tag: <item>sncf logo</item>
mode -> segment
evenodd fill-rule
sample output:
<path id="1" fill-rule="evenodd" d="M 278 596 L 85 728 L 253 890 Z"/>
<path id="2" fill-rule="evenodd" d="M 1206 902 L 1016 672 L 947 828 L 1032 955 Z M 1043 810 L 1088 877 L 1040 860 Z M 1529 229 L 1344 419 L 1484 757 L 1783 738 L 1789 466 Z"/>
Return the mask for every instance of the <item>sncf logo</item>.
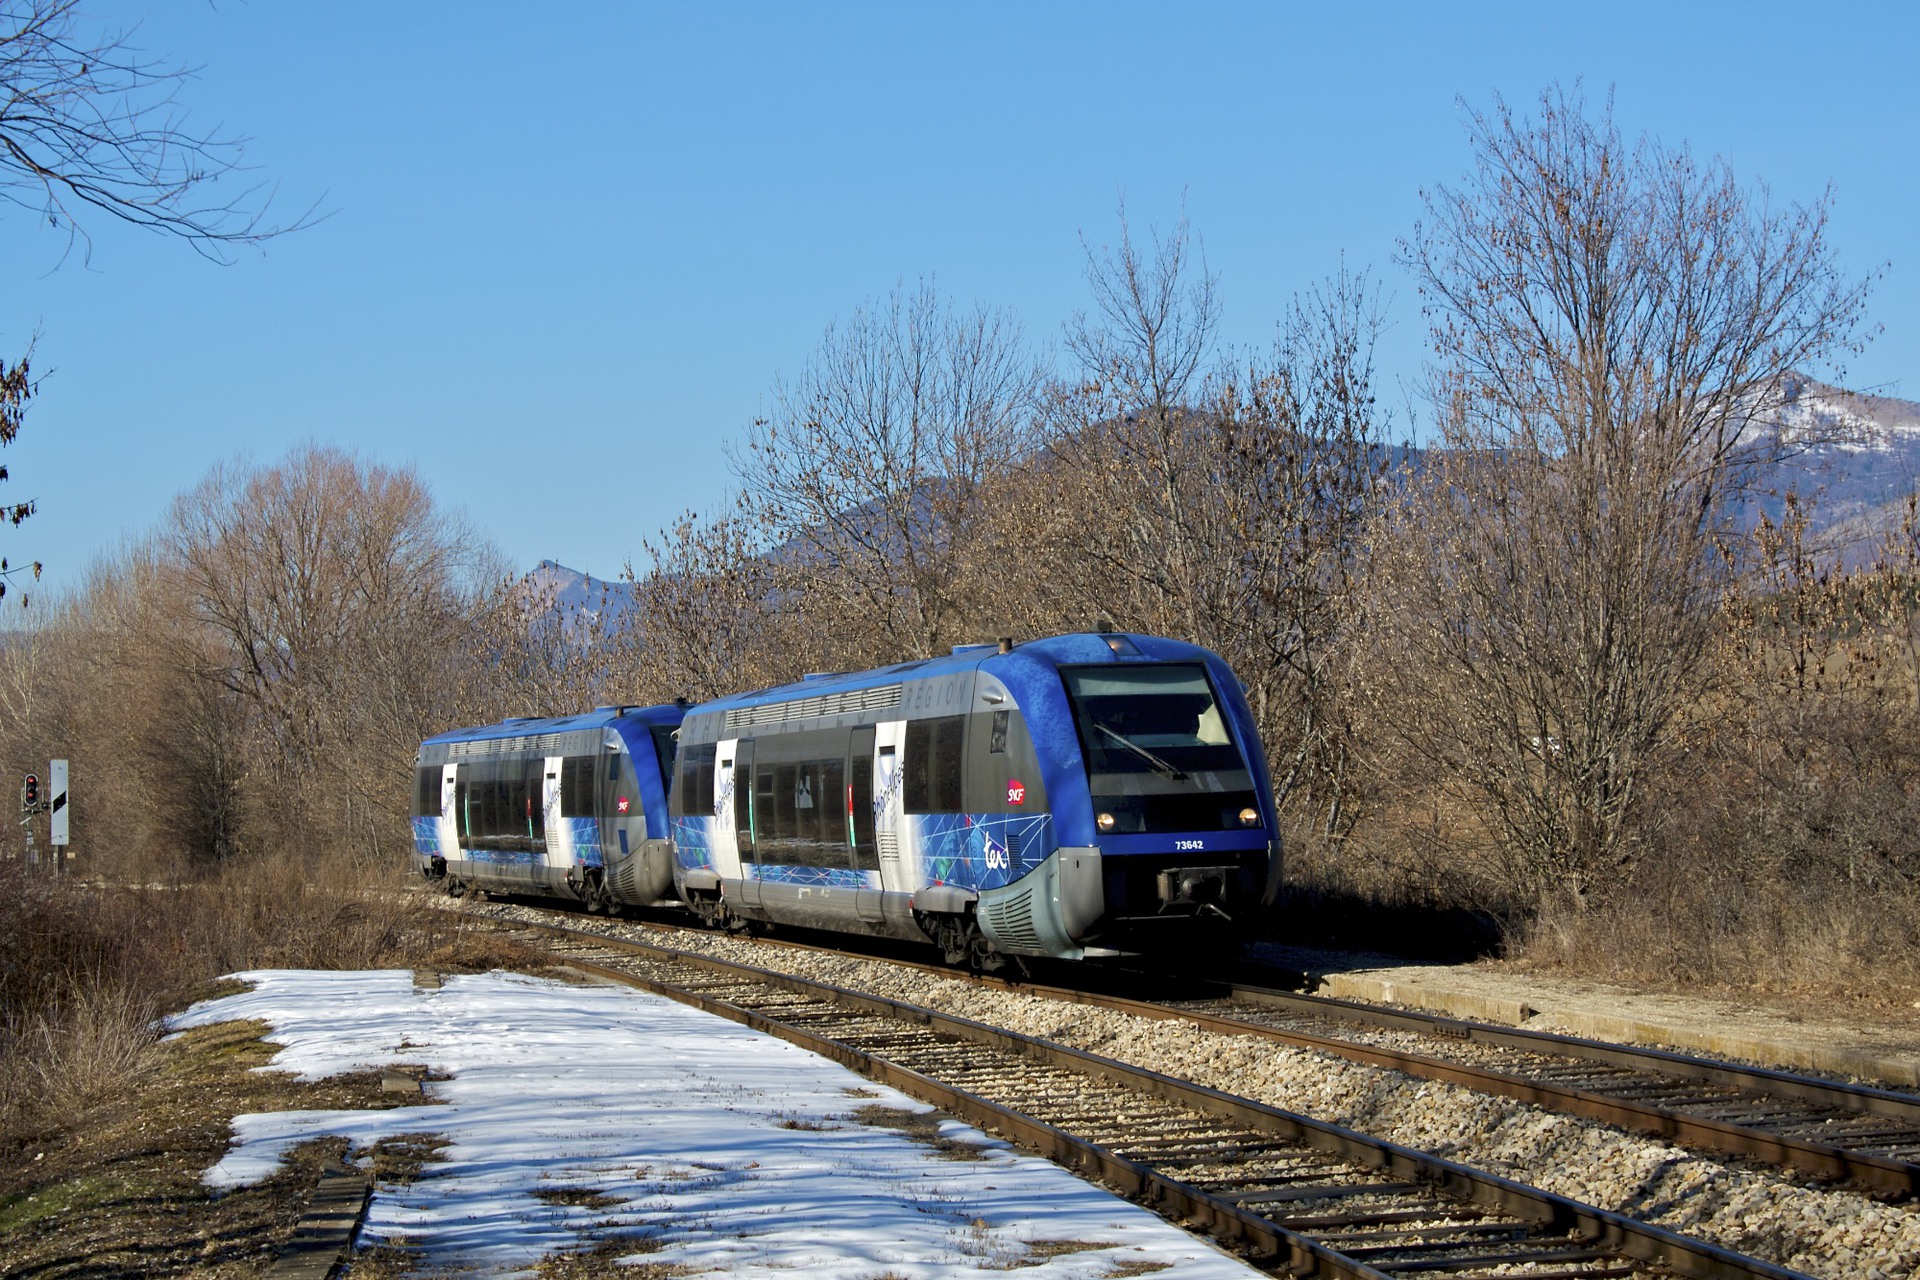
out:
<path id="1" fill-rule="evenodd" d="M 624 814 L 629 811 L 630 802 L 627 797 L 622 796 L 617 799 L 617 812 Z"/>
<path id="2" fill-rule="evenodd" d="M 1011 805 L 1023 805 L 1026 788 L 1018 779 L 1008 781 L 1006 794 L 1007 802 Z"/>

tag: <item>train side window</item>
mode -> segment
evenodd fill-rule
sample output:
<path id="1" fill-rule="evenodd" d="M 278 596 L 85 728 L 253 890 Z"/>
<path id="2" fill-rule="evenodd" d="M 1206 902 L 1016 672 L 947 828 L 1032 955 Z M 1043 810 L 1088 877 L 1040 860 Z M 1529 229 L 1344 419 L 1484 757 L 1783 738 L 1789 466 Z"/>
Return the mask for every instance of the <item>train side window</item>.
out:
<path id="1" fill-rule="evenodd" d="M 524 777 L 518 767 L 520 762 L 513 760 L 502 760 L 494 763 L 496 805 L 493 836 L 511 838 L 516 832 L 516 819 L 520 817 L 524 801 Z"/>
<path id="2" fill-rule="evenodd" d="M 783 856 L 787 845 L 794 837 L 792 798 L 792 767 L 764 762 L 756 772 L 752 796 L 754 827 L 758 860 L 771 862 L 788 860 Z"/>
<path id="3" fill-rule="evenodd" d="M 674 811 L 677 816 L 712 815 L 715 796 L 715 768 L 716 746 L 710 743 L 688 747 L 679 757 L 680 780 L 673 793 Z"/>
<path id="4" fill-rule="evenodd" d="M 1005 754 L 1007 750 L 1008 727 L 1011 713 L 1007 710 L 1000 710 L 992 713 L 989 750 L 991 754 Z"/>
<path id="5" fill-rule="evenodd" d="M 815 860 L 824 865 L 845 866 L 847 862 L 845 760 L 843 755 L 813 761 L 816 800 L 814 834 Z"/>
<path id="6" fill-rule="evenodd" d="M 965 723 L 965 716 L 947 716 L 909 721 L 907 727 L 905 773 L 903 781 L 903 802 L 905 811 L 911 813 L 953 813 L 962 811 L 962 772 Z"/>
<path id="7" fill-rule="evenodd" d="M 438 816 L 441 811 L 441 785 L 442 769 L 437 766 L 421 766 L 416 769 L 416 789 L 414 809 L 414 816 Z"/>
<path id="8" fill-rule="evenodd" d="M 491 761 L 482 760 L 472 765 L 466 770 L 469 792 L 469 830 L 476 842 L 484 840 L 493 833 L 492 817 L 494 780 Z"/>
<path id="9" fill-rule="evenodd" d="M 561 808 L 564 815 L 574 817 L 585 817 L 594 815 L 594 769 L 592 757 L 571 755 L 563 760 L 561 775 Z"/>
<path id="10" fill-rule="evenodd" d="M 505 784 L 508 805 L 507 809 L 505 834 L 517 837 L 530 835 L 529 822 L 532 811 L 532 805 L 525 762 L 516 760 L 509 763 Z"/>
<path id="11" fill-rule="evenodd" d="M 768 864 L 844 868 L 850 865 L 847 804 L 847 765 L 848 733 L 842 729 L 772 735 L 758 742 L 753 789 L 756 860 Z"/>

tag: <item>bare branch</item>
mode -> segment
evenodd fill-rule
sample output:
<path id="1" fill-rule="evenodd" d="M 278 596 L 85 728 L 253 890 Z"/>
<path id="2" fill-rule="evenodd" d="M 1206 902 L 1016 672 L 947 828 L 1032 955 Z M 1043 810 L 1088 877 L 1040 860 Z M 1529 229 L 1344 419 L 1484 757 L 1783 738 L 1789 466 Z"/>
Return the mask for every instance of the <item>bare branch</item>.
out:
<path id="1" fill-rule="evenodd" d="M 260 183 L 229 192 L 222 181 L 243 172 L 245 139 L 192 127 L 177 94 L 194 73 L 187 67 L 148 59 L 131 41 L 131 32 L 83 36 L 79 0 L 0 0 L 0 199 L 34 212 L 90 252 L 86 216 L 96 213 L 185 240 L 203 255 L 222 262 L 233 246 L 255 244 L 314 222 L 317 205 L 284 225 L 266 220 L 274 191 Z"/>

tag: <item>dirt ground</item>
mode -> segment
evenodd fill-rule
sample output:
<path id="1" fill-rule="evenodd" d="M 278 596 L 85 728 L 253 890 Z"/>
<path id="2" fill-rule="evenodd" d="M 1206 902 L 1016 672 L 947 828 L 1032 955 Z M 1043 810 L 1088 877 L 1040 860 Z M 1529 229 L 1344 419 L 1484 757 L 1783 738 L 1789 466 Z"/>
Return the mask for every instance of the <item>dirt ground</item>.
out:
<path id="1" fill-rule="evenodd" d="M 382 1092 L 379 1073 L 358 1073 L 307 1084 L 280 1072 L 256 1072 L 275 1052 L 259 1024 L 231 1023 L 197 1029 L 164 1043 L 162 1068 L 111 1104 L 47 1124 L 39 1134 L 19 1136 L 0 1161 L 0 1275 L 46 1277 L 253 1277 L 292 1234 L 324 1163 L 344 1153 L 344 1140 L 321 1140 L 299 1148 L 278 1173 L 257 1185 L 215 1197 L 201 1177 L 229 1148 L 229 1120 L 239 1113 L 296 1108 L 374 1108 L 395 1105 L 395 1095 Z"/>
<path id="2" fill-rule="evenodd" d="M 1851 1004 L 1727 993 L 1677 993 L 1623 987 L 1567 975 L 1534 972 L 1504 961 L 1482 961 L 1466 964 L 1411 964 L 1391 957 L 1268 946 L 1260 952 L 1264 962 L 1313 975 L 1322 993 L 1377 1000 L 1366 993 L 1378 983 L 1394 993 L 1384 1001 L 1430 1008 L 1456 1016 L 1515 1022 L 1530 1029 L 1655 1044 L 1757 1061 L 1756 1050 L 1777 1049 L 1782 1060 L 1762 1064 L 1792 1069 L 1820 1070 L 1911 1088 L 1920 1078 L 1920 998 L 1906 1009 L 1888 1002 Z M 1500 1016 L 1502 1006 L 1531 1016 Z"/>

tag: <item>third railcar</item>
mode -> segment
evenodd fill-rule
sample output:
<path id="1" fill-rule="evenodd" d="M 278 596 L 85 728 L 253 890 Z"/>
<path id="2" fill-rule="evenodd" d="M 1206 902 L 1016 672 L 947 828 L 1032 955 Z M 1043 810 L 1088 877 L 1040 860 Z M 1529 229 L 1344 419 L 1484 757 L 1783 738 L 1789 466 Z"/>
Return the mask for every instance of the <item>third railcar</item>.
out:
<path id="1" fill-rule="evenodd" d="M 1177 641 L 1132 634 L 1075 634 L 1009 646 L 971 646 L 941 658 L 807 680 L 691 707 L 682 723 L 672 805 L 676 887 L 689 906 L 710 920 L 779 922 L 937 942 L 950 961 L 996 965 L 1005 955 L 1074 958 L 1190 946 L 1246 924 L 1277 890 L 1280 852 L 1266 763 L 1240 683 L 1217 654 Z"/>

